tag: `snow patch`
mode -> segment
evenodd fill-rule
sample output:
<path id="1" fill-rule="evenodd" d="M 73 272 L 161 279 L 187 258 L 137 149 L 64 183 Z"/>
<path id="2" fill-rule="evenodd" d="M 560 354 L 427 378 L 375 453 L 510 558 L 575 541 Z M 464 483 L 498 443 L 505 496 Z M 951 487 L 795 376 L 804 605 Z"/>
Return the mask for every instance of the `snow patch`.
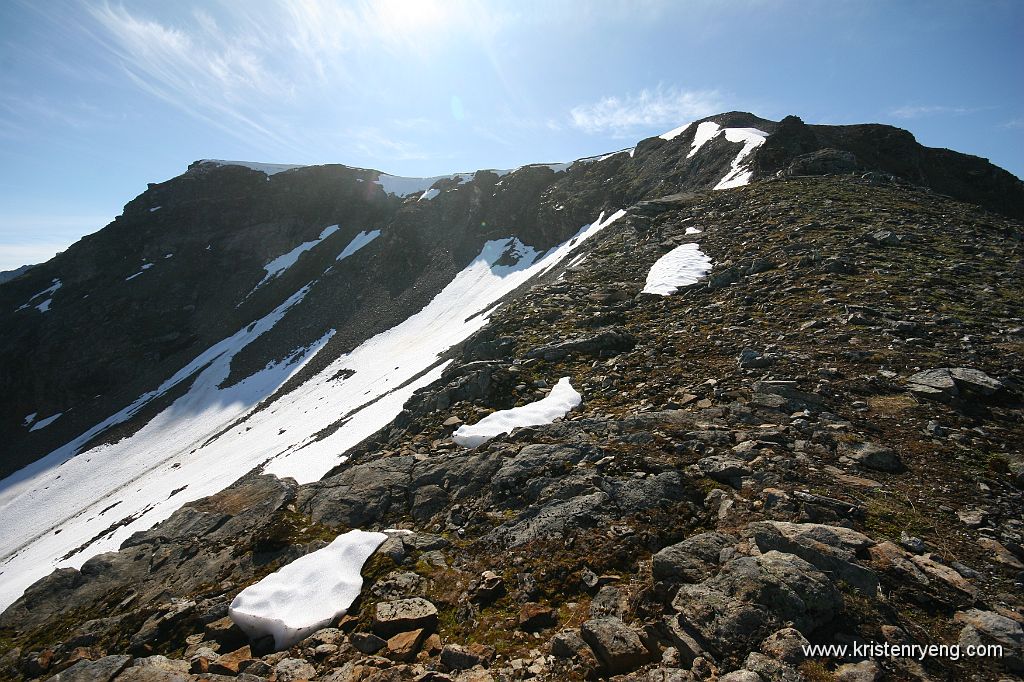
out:
<path id="1" fill-rule="evenodd" d="M 712 189 L 719 190 L 732 188 L 748 184 L 752 173 L 743 163 L 753 150 L 762 145 L 766 140 L 768 133 L 754 128 L 729 128 L 724 131 L 726 139 L 734 143 L 742 143 L 743 147 L 732 162 L 730 172 Z"/>
<path id="2" fill-rule="evenodd" d="M 673 140 L 687 130 L 692 123 L 690 122 L 659 135 L 661 139 L 669 141 Z"/>
<path id="3" fill-rule="evenodd" d="M 685 235 L 695 235 L 702 234 L 702 230 L 695 227 L 687 227 L 685 230 Z"/>
<path id="4" fill-rule="evenodd" d="M 654 263 L 649 272 L 642 293 L 666 296 L 673 294 L 680 288 L 694 284 L 710 270 L 712 266 L 710 258 L 699 250 L 699 244 L 691 243 L 674 248 Z"/>
<path id="5" fill-rule="evenodd" d="M 228 616 L 253 640 L 269 635 L 273 636 L 276 650 L 287 649 L 344 614 L 359 595 L 363 584 L 361 569 L 365 562 L 388 537 L 384 533 L 352 530 L 339 536 L 328 546 L 297 559 L 240 592 L 229 606 Z"/>
<path id="6" fill-rule="evenodd" d="M 687 158 L 692 158 L 699 150 L 703 145 L 715 137 L 720 132 L 721 128 L 717 123 L 707 121 L 699 124 L 695 132 L 690 152 L 688 153 Z"/>
<path id="7" fill-rule="evenodd" d="M 31 306 L 33 301 L 39 298 L 50 295 L 49 299 L 35 306 L 41 312 L 46 312 L 49 308 L 52 301 L 52 294 L 62 287 L 62 283 L 60 279 L 56 278 L 51 281 L 51 286 L 31 296 L 26 303 L 17 308 L 18 312 Z"/>
<path id="8" fill-rule="evenodd" d="M 28 415 L 24 418 L 23 425 L 25 427 L 27 427 L 34 422 L 38 412 L 33 412 Z"/>
<path id="9" fill-rule="evenodd" d="M 146 263 L 141 266 L 140 271 L 129 276 L 123 281 L 129 281 L 139 276 L 149 269 L 153 267 L 154 263 Z"/>
<path id="10" fill-rule="evenodd" d="M 474 448 L 501 434 L 508 433 L 518 427 L 550 424 L 556 419 L 563 416 L 582 403 L 582 397 L 571 385 L 569 377 L 562 377 L 546 397 L 540 400 L 520 407 L 494 412 L 473 425 L 463 425 L 453 433 L 452 438 L 454 442 L 465 447 Z"/>
<path id="11" fill-rule="evenodd" d="M 300 168 L 308 167 L 303 165 L 274 164 L 240 161 L 209 159 L 204 159 L 200 163 L 211 163 L 220 166 L 238 166 L 265 173 L 268 177 L 278 173 Z"/>
<path id="12" fill-rule="evenodd" d="M 59 412 L 46 418 L 40 420 L 35 423 L 29 430 L 32 432 L 44 428 L 52 423 L 56 420 L 63 415 L 63 412 Z"/>
<path id="13" fill-rule="evenodd" d="M 375 182 L 381 186 L 386 193 L 401 197 L 405 197 L 413 194 L 424 193 L 438 181 L 444 179 L 458 179 L 460 185 L 474 180 L 476 172 L 471 173 L 458 173 L 422 178 L 394 176 L 381 172 Z"/>
<path id="14" fill-rule="evenodd" d="M 161 206 L 155 206 L 157 207 L 153 207 L 149 208 L 149 212 L 154 212 L 159 210 L 163 207 Z"/>
<path id="15" fill-rule="evenodd" d="M 272 260 L 263 267 L 266 272 L 265 277 L 258 283 L 254 289 L 258 288 L 271 279 L 277 277 L 296 262 L 301 254 L 311 249 L 335 232 L 339 229 L 339 225 L 333 225 L 325 228 L 316 239 L 302 243 L 290 251 Z"/>
<path id="16" fill-rule="evenodd" d="M 338 256 L 336 260 L 340 261 L 352 255 L 375 239 L 381 234 L 381 230 L 375 230 L 371 231 L 362 231 L 354 237 Z"/>
<path id="17" fill-rule="evenodd" d="M 440 189 L 432 188 L 425 191 L 419 198 L 420 201 L 425 200 L 432 200 L 440 194 Z"/>

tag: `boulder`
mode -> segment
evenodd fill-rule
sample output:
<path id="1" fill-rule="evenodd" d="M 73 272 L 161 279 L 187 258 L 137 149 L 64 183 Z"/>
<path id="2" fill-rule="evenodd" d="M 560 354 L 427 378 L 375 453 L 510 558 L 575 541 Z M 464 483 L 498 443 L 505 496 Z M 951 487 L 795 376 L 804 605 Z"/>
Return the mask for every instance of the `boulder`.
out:
<path id="1" fill-rule="evenodd" d="M 982 399 L 991 397 L 1005 390 L 1005 386 L 999 381 L 979 370 L 963 367 L 956 368 L 940 368 L 921 371 L 909 377 L 907 381 L 908 390 L 916 397 L 947 403 L 973 398 Z"/>
<path id="2" fill-rule="evenodd" d="M 868 596 L 873 597 L 877 594 L 878 580 L 874 572 L 856 563 L 858 557 L 868 558 L 867 549 L 876 543 L 861 533 L 844 527 L 810 523 L 801 524 L 774 521 L 770 522 L 756 522 L 748 525 L 748 529 L 761 552 L 776 550 L 795 554 L 827 574 L 844 581 Z"/>
<path id="3" fill-rule="evenodd" d="M 539 632 L 545 629 L 556 626 L 557 620 L 557 612 L 552 608 L 548 606 L 532 602 L 524 603 L 520 609 L 519 618 L 519 628 L 527 632 Z"/>
<path id="4" fill-rule="evenodd" d="M 112 655 L 94 661 L 84 660 L 49 678 L 48 682 L 110 682 L 129 666 L 132 660 L 132 656 L 122 655 Z"/>
<path id="5" fill-rule="evenodd" d="M 718 574 L 696 585 L 682 585 L 671 605 L 708 641 L 729 643 L 732 648 L 753 647 L 771 633 L 788 623 L 807 635 L 832 621 L 842 608 L 842 595 L 825 574 L 807 561 L 794 554 L 771 550 L 759 556 L 735 558 L 725 563 Z"/>
<path id="6" fill-rule="evenodd" d="M 388 656 L 395 660 L 403 662 L 408 662 L 414 659 L 426 637 L 426 632 L 423 628 L 405 632 L 401 632 L 388 639 L 387 644 Z"/>
<path id="7" fill-rule="evenodd" d="M 442 670 L 451 671 L 467 670 L 479 666 L 488 667 L 495 656 L 495 651 L 493 647 L 477 643 L 466 646 L 450 644 L 444 646 L 440 655 L 440 665 Z"/>
<path id="8" fill-rule="evenodd" d="M 606 617 L 585 621 L 581 627 L 581 636 L 596 654 L 608 672 L 613 675 L 629 672 L 644 664 L 652 658 L 651 653 L 644 645 L 638 633 L 617 618 Z"/>
<path id="9" fill-rule="evenodd" d="M 683 582 L 696 583 L 706 578 L 718 568 L 720 555 L 723 550 L 736 544 L 737 540 L 734 536 L 716 532 L 709 532 L 692 536 L 679 543 L 663 548 L 654 555 L 652 561 L 652 571 L 655 581 Z"/>
<path id="10" fill-rule="evenodd" d="M 857 442 L 855 443 L 842 443 L 839 448 L 839 454 L 864 467 L 878 471 L 897 473 L 906 470 L 898 454 L 893 449 L 869 442 Z"/>
<path id="11" fill-rule="evenodd" d="M 438 611 L 432 603 L 422 598 L 415 598 L 381 602 L 376 605 L 373 626 L 374 630 L 380 634 L 390 636 L 402 632 L 406 632 L 418 629 L 433 631 L 437 623 Z"/>
<path id="12" fill-rule="evenodd" d="M 302 659 L 294 658 L 286 658 L 281 660 L 275 665 L 274 670 L 277 682 L 296 682 L 310 680 L 317 674 L 315 668 L 306 661 Z"/>

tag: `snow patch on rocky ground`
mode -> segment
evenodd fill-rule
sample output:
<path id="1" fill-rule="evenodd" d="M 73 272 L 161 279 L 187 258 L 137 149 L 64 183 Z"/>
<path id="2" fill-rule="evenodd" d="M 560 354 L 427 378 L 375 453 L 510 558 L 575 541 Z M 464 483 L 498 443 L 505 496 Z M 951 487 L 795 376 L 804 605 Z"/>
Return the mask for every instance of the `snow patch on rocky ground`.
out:
<path id="1" fill-rule="evenodd" d="M 695 242 L 674 248 L 655 262 L 648 273 L 642 293 L 666 296 L 676 293 L 679 288 L 694 284 L 711 270 L 712 263 L 709 257 L 701 251 Z"/>
<path id="2" fill-rule="evenodd" d="M 463 425 L 453 433 L 452 440 L 461 446 L 474 448 L 499 435 L 511 432 L 514 428 L 550 424 L 581 404 L 583 398 L 571 385 L 569 377 L 563 377 L 556 384 L 547 396 L 538 401 L 507 410 L 502 410 L 492 413 L 473 425 Z"/>
<path id="3" fill-rule="evenodd" d="M 386 533 L 352 530 L 339 536 L 328 546 L 297 559 L 240 592 L 231 603 L 228 613 L 231 619 L 253 640 L 269 635 L 274 637 L 276 651 L 286 649 L 345 614 L 362 589 L 361 569 L 365 562 L 387 538 Z"/>
<path id="4" fill-rule="evenodd" d="M 381 235 L 381 230 L 374 230 L 372 231 L 362 231 L 355 236 L 336 258 L 337 261 L 344 260 L 358 251 Z"/>

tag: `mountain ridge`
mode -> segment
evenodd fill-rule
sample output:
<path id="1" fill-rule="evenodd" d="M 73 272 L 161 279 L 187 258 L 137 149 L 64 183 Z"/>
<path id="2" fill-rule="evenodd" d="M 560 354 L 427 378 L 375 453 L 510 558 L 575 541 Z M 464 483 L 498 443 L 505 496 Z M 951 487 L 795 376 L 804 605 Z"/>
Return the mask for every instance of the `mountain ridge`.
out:
<path id="1" fill-rule="evenodd" d="M 535 453 L 554 490 L 588 486 L 561 466 L 591 466 L 599 432 L 633 434 L 623 442 L 644 473 L 632 486 L 617 473 L 579 504 L 602 523 L 617 525 L 615 514 L 592 504 L 602 494 L 631 515 L 682 505 L 696 518 L 732 496 L 697 494 L 713 480 L 740 492 L 749 458 L 721 459 L 722 435 L 685 436 L 703 418 L 737 448 L 750 440 L 732 417 L 802 403 L 825 450 L 803 447 L 803 459 L 846 457 L 831 434 L 854 428 L 820 415 L 822 404 L 846 412 L 858 391 L 903 405 L 892 380 L 910 376 L 902 356 L 935 365 L 933 347 L 991 374 L 994 416 L 973 415 L 1011 444 L 1020 434 L 1008 425 L 1019 411 L 1020 377 L 989 352 L 961 348 L 918 309 L 939 304 L 918 287 L 905 304 L 894 276 L 905 266 L 954 301 L 969 295 L 943 285 L 948 276 L 972 296 L 982 281 L 991 300 L 956 306 L 945 316 L 1014 358 L 1019 349 L 1011 328 L 1019 269 L 992 266 L 995 253 L 1013 261 L 1021 237 L 1019 222 L 945 199 L 890 172 L 887 158 L 914 140 L 897 133 L 879 142 L 875 127 L 828 134 L 790 117 L 776 124 L 737 111 L 642 141 L 633 149 L 571 164 L 447 175 L 402 197 L 385 192 L 379 172 L 333 165 L 266 172 L 208 160 L 136 197 L 113 225 L 74 246 L 56 263 L 0 287 L 0 301 L 23 326 L 5 340 L 3 386 L 55 390 L 67 402 L 43 409 L 8 390 L 6 431 L 36 440 L 38 452 L 100 428 L 4 482 L 5 527 L 23 538 L 5 554 L 0 581 L 13 566 L 44 576 L 53 564 L 69 565 L 36 585 L 4 617 L 11 642 L 53 626 L 55 615 L 30 604 L 48 602 L 51 588 L 93 615 L 112 585 L 142 576 L 117 573 L 128 555 L 165 542 L 179 550 L 194 510 L 220 504 L 214 494 L 247 470 L 299 478 L 296 489 L 271 476 L 236 484 L 269 496 L 270 520 L 317 529 L 312 535 L 287 531 L 273 562 L 307 551 L 332 529 L 393 521 L 423 532 L 477 532 L 453 519 L 473 506 L 482 545 L 516 548 L 545 524 L 527 510 L 549 493 L 536 488 L 504 510 L 515 517 L 507 523 L 485 511 L 516 484 L 486 485 L 495 451 L 513 459 Z M 811 385 L 788 357 L 814 353 L 764 311 L 785 311 L 775 292 L 801 291 L 799 272 L 814 278 L 822 289 L 856 298 L 835 321 L 806 320 L 835 343 L 853 342 L 859 334 L 835 332 L 836 323 L 868 334 L 870 350 L 831 360 L 846 367 L 881 359 L 882 378 L 864 385 L 841 374 L 839 395 Z M 567 374 L 583 389 L 585 415 L 570 415 L 565 426 L 522 430 L 461 461 L 450 440 L 451 423 L 541 397 L 546 387 Z M 727 384 L 690 384 L 687 395 L 670 393 L 643 368 L 671 345 L 659 327 L 682 328 L 674 317 L 691 298 L 707 317 L 707 334 L 728 308 L 727 349 L 701 352 Z M 640 294 L 642 271 L 670 249 L 699 241 L 714 263 L 707 280 L 664 299 Z M 10 527 L 17 506 L 49 509 L 65 486 L 93 480 L 90 460 L 135 467 L 124 485 L 23 530 Z M 121 642 L 122 650 L 171 652 L 179 643 L 152 602 L 170 578 L 157 566 L 147 579 L 156 587 L 131 618 L 101 636 L 107 649 L 141 618 L 158 618 L 146 646 Z M 680 438 L 664 461 L 633 446 L 656 441 L 642 413 L 663 411 Z M 971 187 L 973 159 L 958 157 L 917 179 L 969 178 L 951 187 L 995 207 L 992 197 Z M 94 389 L 96 364 L 119 363 L 105 381 L 122 392 L 83 406 L 75 382 Z M 758 333 L 757 349 L 735 347 L 754 319 L 787 339 L 780 348 Z M 229 532 L 202 531 L 222 543 L 265 522 L 241 516 Z M 40 362 L 32 353 L 78 378 L 26 378 Z M 928 273 L 944 249 L 963 266 L 941 277 Z M 763 440 L 794 452 L 799 423 Z M 528 447 L 588 443 L 584 459 Z M 657 533 L 632 549 L 638 557 L 662 548 L 672 537 Z M 964 233 L 963 245 L 937 232 L 948 214 Z M 904 307 L 872 305 L 878 280 Z M 874 156 L 824 144 L 881 145 Z M 204 456 L 215 459 L 228 473 L 202 474 Z M 644 574 L 626 555 L 615 553 L 618 569 Z M 772 389 L 775 369 L 783 366 L 795 377 Z M 231 590 L 263 571 L 248 563 Z M 226 593 L 188 582 L 219 605 Z M 484 556 L 471 546 L 457 575 Z M 570 507 L 549 509 L 555 519 L 579 517 Z M 688 376 L 694 370 L 669 363 L 668 377 Z M 654 509 L 636 500 L 643 488 L 658 501 Z M 629 380 L 614 368 L 619 356 L 628 358 Z M 714 193 L 728 179 L 751 184 Z M 1013 499 L 1012 486 L 999 482 L 1000 499 Z M 980 305 L 989 317 L 973 317 L 970 305 Z M 857 438 L 873 433 L 857 421 Z M 843 480 L 864 474 L 860 463 Z M 1012 525 L 1000 538 L 1012 546 Z M 1000 448 L 985 434 L 983 447 Z"/>

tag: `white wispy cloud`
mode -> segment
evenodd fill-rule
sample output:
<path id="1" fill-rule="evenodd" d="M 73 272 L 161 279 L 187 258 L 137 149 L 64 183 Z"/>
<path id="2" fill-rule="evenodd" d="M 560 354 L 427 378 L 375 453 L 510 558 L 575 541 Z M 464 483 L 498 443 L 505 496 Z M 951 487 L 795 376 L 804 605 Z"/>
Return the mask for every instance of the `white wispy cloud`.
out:
<path id="1" fill-rule="evenodd" d="M 985 110 L 985 107 L 948 106 L 942 105 L 906 105 L 890 110 L 890 115 L 902 119 L 913 119 L 931 116 L 958 116 L 976 113 Z"/>
<path id="2" fill-rule="evenodd" d="M 309 120 L 327 121 L 363 96 L 380 92 L 380 86 L 371 75 L 380 70 L 376 60 L 389 59 L 401 64 L 417 64 L 417 59 L 444 46 L 457 32 L 470 33 L 476 4 L 435 0 L 357 0 L 341 3 L 330 0 L 281 0 L 271 5 L 218 0 L 188 14 L 179 15 L 173 24 L 156 18 L 137 6 L 98 0 L 86 6 L 93 25 L 86 32 L 105 47 L 127 80 L 141 90 L 238 139 L 284 153 L 317 156 L 328 143 L 338 151 L 376 149 L 383 159 L 420 158 L 419 152 L 397 137 L 404 131 L 411 134 L 413 126 L 396 125 L 392 136 L 372 127 L 309 129 Z"/>
<path id="3" fill-rule="evenodd" d="M 610 133 L 616 136 L 629 136 L 639 130 L 658 126 L 665 127 L 677 126 L 688 121 L 723 111 L 723 98 L 717 90 L 687 90 L 674 87 L 659 86 L 654 89 L 644 89 L 635 94 L 605 97 L 596 102 L 577 106 L 570 110 L 569 122 L 572 126 L 588 133 Z"/>
<path id="4" fill-rule="evenodd" d="M 1007 129 L 1019 129 L 1024 128 L 1024 117 L 1020 118 L 1016 118 L 1008 121 L 1000 126 Z"/>

